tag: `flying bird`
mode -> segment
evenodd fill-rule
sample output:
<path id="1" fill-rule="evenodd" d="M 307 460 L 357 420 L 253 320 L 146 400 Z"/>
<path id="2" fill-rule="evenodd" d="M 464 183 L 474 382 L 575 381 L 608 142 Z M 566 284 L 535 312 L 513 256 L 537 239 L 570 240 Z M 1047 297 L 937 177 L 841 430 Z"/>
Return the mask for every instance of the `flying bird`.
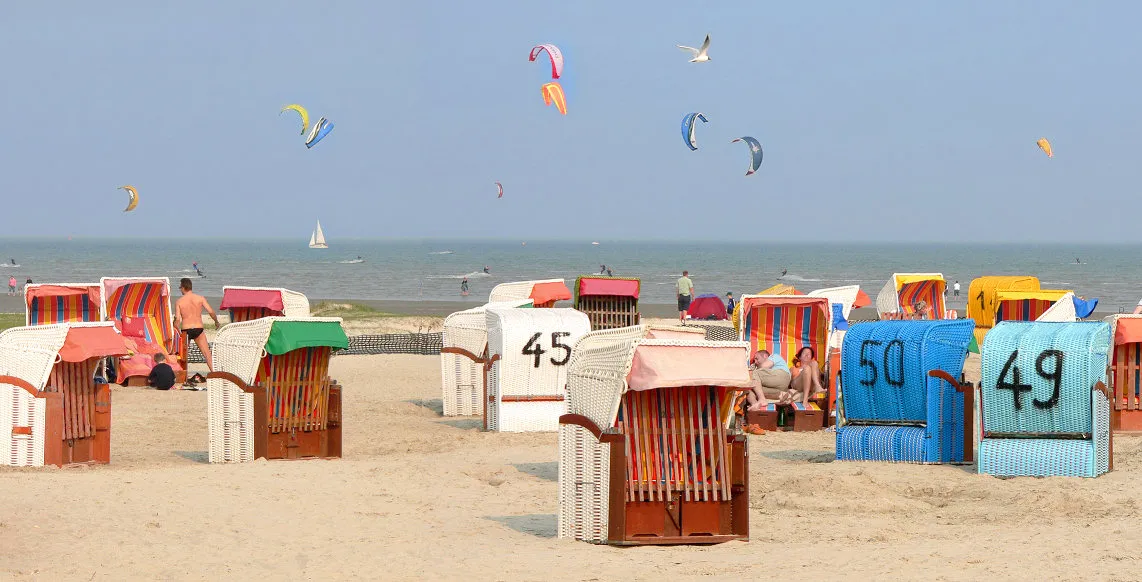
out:
<path id="1" fill-rule="evenodd" d="M 694 49 L 696 48 L 680 45 L 676 45 L 681 49 L 692 52 L 693 57 L 689 62 L 693 63 L 698 62 L 705 62 L 711 60 L 707 53 L 710 45 L 710 37 L 708 33 L 700 49 Z"/>

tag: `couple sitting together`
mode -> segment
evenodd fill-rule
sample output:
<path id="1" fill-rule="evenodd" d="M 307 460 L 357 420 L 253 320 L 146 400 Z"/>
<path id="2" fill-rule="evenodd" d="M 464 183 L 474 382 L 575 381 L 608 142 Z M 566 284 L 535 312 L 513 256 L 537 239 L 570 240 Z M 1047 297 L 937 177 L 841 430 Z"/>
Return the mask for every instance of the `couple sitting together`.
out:
<path id="1" fill-rule="evenodd" d="M 780 355 L 771 353 L 765 350 L 759 350 L 752 359 L 749 366 L 753 384 L 752 390 L 747 395 L 750 410 L 764 410 L 769 403 L 774 402 L 779 405 L 789 405 L 799 402 L 807 404 L 810 398 L 825 391 L 820 380 L 820 371 L 814 349 L 807 346 L 800 349 L 797 353 L 793 370 Z"/>

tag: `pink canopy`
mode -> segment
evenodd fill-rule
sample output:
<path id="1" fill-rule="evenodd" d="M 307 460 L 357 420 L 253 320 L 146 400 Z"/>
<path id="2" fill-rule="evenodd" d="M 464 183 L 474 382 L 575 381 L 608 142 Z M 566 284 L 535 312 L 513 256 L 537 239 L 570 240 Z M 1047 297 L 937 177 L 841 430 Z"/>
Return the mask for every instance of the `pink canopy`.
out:
<path id="1" fill-rule="evenodd" d="M 263 308 L 280 312 L 284 310 L 284 305 L 281 292 L 277 290 L 256 289 L 225 288 L 220 309 L 245 308 Z"/>
<path id="2" fill-rule="evenodd" d="M 583 277 L 579 279 L 579 296 L 614 296 L 639 298 L 640 282 L 636 279 L 599 278 Z"/>
<path id="3" fill-rule="evenodd" d="M 651 340 L 645 340 L 636 347 L 631 370 L 627 379 L 628 389 L 638 391 L 674 387 L 707 386 L 746 388 L 751 387 L 751 379 L 748 369 L 749 349 L 743 345 L 679 345 Z"/>

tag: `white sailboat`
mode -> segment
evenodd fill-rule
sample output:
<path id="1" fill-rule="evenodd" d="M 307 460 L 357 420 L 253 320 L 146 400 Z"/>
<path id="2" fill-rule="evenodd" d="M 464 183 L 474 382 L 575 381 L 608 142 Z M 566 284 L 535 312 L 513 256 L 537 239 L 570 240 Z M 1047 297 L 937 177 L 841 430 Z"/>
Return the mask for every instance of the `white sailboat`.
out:
<path id="1" fill-rule="evenodd" d="M 316 228 L 311 235 L 311 238 L 309 242 L 309 248 L 320 249 L 324 249 L 328 248 L 319 220 L 317 222 Z"/>

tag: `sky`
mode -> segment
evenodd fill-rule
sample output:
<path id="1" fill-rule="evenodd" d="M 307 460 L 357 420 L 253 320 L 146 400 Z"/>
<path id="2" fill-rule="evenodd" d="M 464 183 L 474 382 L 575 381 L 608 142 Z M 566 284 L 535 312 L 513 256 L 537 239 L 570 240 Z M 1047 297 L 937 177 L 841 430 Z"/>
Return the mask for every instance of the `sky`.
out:
<path id="1" fill-rule="evenodd" d="M 1142 3 L 1040 1 L 708 2 L 380 2 L 365 0 L 260 3 L 212 0 L 184 3 L 123 0 L 111 3 L 7 1 L 0 25 L 5 139 L 0 140 L 0 236 L 308 237 L 318 218 L 331 242 L 338 237 L 420 238 L 737 240 L 741 241 L 1142 242 L 1141 145 L 1142 56 L 1136 31 Z M 539 87 L 550 80 L 550 65 L 526 58 L 533 44 L 554 43 L 564 51 L 568 115 L 544 106 Z M 336 126 L 314 149 L 306 149 L 297 116 L 278 109 L 298 102 Z M 680 130 L 681 117 L 695 110 L 708 116 L 697 130 L 698 151 L 685 148 Z M 766 155 L 760 171 L 747 178 L 748 148 L 733 137 L 756 136 Z M 708 32 L 712 38 L 709 63 L 692 64 L 676 44 L 697 46 Z M 125 183 L 138 187 L 138 210 L 125 214 Z M 1034 144 L 1039 137 L 1051 139 L 1056 157 L 1048 159 Z"/>

